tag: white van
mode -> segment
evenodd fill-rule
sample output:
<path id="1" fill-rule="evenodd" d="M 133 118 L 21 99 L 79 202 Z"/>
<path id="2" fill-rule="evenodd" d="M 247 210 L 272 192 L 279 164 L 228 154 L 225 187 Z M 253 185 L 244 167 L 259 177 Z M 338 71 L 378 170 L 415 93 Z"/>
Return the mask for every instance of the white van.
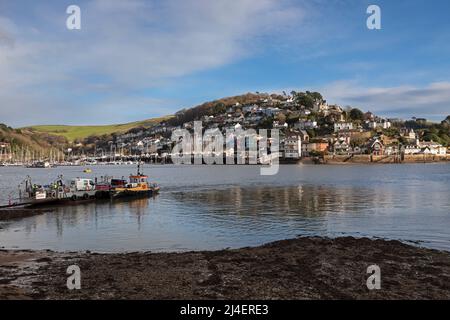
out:
<path id="1" fill-rule="evenodd" d="M 73 189 L 75 190 L 73 191 L 90 191 L 95 190 L 95 184 L 93 180 L 91 179 L 77 178 L 72 180 L 71 179 L 70 188 Z"/>
<path id="2" fill-rule="evenodd" d="M 66 193 L 66 197 L 72 198 L 74 200 L 82 198 L 82 199 L 86 199 L 86 200 L 90 198 L 95 197 L 96 191 L 95 184 L 93 180 L 91 179 L 77 178 L 70 181 L 70 185 L 69 189 L 70 191 Z"/>

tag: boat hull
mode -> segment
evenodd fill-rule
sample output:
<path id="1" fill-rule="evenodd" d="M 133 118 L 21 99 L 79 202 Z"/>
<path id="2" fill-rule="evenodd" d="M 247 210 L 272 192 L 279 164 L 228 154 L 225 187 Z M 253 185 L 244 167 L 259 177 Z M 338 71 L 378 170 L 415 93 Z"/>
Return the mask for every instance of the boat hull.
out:
<path id="1" fill-rule="evenodd" d="M 155 195 L 159 192 L 159 188 L 149 188 L 151 189 L 141 190 L 127 190 L 113 191 L 112 194 L 112 198 L 116 199 L 117 198 L 135 198 L 150 197 Z"/>

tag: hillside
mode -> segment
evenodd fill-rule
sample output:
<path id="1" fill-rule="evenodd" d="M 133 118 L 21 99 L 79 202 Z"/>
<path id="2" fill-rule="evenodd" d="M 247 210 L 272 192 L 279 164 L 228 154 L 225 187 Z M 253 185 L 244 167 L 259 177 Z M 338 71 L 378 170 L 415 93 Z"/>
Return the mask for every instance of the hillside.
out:
<path id="1" fill-rule="evenodd" d="M 227 108 L 236 104 L 245 105 L 257 103 L 269 98 L 285 99 L 282 95 L 263 93 L 256 92 L 258 93 L 248 93 L 240 95 L 218 99 L 213 101 L 206 102 L 197 106 L 187 109 L 183 109 L 176 113 L 174 117 L 169 120 L 169 124 L 176 126 L 177 125 L 181 125 L 187 122 L 192 121 L 206 115 L 213 115 L 217 114 L 224 113 Z"/>
<path id="2" fill-rule="evenodd" d="M 195 118 L 201 115 L 208 114 L 220 111 L 227 107 L 238 103 L 242 104 L 255 103 L 262 99 L 268 98 L 270 94 L 262 93 L 246 93 L 246 94 L 230 97 L 220 99 L 204 103 L 200 105 L 177 112 L 175 116 L 169 116 L 122 124 L 87 126 L 53 125 L 37 125 L 21 128 L 24 130 L 28 130 L 33 132 L 42 133 L 63 137 L 72 142 L 76 140 L 82 140 L 94 136 L 98 136 L 109 135 L 113 133 L 124 133 L 132 129 L 140 127 L 150 127 L 158 124 L 161 122 L 170 120 L 171 124 L 182 124 Z"/>
<path id="3" fill-rule="evenodd" d="M 84 148 L 91 146 L 99 146 L 112 140 L 115 141 L 117 135 L 133 131 L 142 132 L 142 128 L 150 129 L 161 124 L 166 128 L 177 128 L 195 120 L 204 120 L 208 126 L 208 122 L 215 122 L 216 127 L 223 127 L 227 122 L 234 121 L 234 117 L 244 117 L 243 107 L 254 105 L 265 108 L 274 107 L 279 111 L 276 119 L 263 113 L 261 122 L 256 125 L 271 128 L 274 122 L 286 122 L 290 127 L 301 119 L 317 121 L 316 129 L 309 128 L 308 132 L 312 139 L 333 133 L 333 123 L 341 121 L 353 121 L 355 125 L 363 127 L 366 114 L 359 109 L 347 107 L 345 110 L 338 106 L 330 105 L 327 116 L 319 111 L 312 111 L 314 105 L 322 105 L 325 101 L 320 93 L 314 92 L 298 92 L 292 91 L 291 96 L 265 93 L 250 93 L 214 100 L 189 108 L 183 109 L 170 116 L 163 117 L 121 124 L 90 126 L 48 125 L 39 125 L 18 129 L 14 129 L 4 126 L 0 141 L 8 142 L 14 140 L 12 144 L 19 145 L 34 145 L 34 148 L 46 148 L 69 144 L 73 142 L 81 142 Z M 415 130 L 419 138 L 425 141 L 434 141 L 446 146 L 450 146 L 450 116 L 440 124 L 428 122 L 424 119 L 415 119 L 395 124 L 393 128 L 386 129 L 384 133 L 391 137 L 401 137 L 400 126 Z M 373 121 L 382 119 L 368 112 Z"/>
<path id="4" fill-rule="evenodd" d="M 39 151 L 46 150 L 53 148 L 59 149 L 65 145 L 67 141 L 64 137 L 51 135 L 51 134 L 43 132 L 35 132 L 31 130 L 25 129 L 14 129 L 4 124 L 0 124 L 0 142 L 9 144 L 17 148 L 27 147 L 31 150 Z"/>
<path id="5" fill-rule="evenodd" d="M 106 135 L 114 133 L 123 133 L 138 127 L 150 127 L 171 118 L 171 115 L 166 117 L 163 117 L 122 124 L 121 124 L 90 126 L 81 126 L 59 125 L 39 125 L 23 128 L 23 130 L 28 130 L 33 132 L 53 135 L 63 137 L 69 141 L 81 140 L 91 136 L 97 136 Z"/>

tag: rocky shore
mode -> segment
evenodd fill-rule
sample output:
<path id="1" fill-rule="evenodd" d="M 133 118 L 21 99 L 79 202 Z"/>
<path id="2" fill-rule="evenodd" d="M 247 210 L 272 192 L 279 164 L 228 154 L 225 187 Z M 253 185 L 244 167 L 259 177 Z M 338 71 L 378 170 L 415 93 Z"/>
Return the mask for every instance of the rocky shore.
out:
<path id="1" fill-rule="evenodd" d="M 257 247 L 232 250 L 174 253 L 126 253 L 120 254 L 76 253 L 58 253 L 47 251 L 0 251 L 0 299 L 450 299 L 450 253 L 416 247 L 393 241 L 347 238 L 329 239 L 312 237 L 281 241 Z M 67 275 L 66 270 L 69 265 L 78 265 L 81 270 L 81 290 L 71 291 L 66 288 Z M 367 267 L 375 264 L 381 268 L 381 289 L 370 291 L 367 287 Z"/>

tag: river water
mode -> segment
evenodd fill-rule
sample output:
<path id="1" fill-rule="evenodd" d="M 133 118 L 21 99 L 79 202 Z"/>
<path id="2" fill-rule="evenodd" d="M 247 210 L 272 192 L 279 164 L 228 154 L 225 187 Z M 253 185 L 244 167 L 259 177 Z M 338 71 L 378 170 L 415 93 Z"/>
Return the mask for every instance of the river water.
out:
<path id="1" fill-rule="evenodd" d="M 154 198 L 129 201 L 96 203 L 54 209 L 44 214 L 13 221 L 0 222 L 0 247 L 11 249 L 49 249 L 59 251 L 79 251 L 88 250 L 100 252 L 147 251 L 178 251 L 232 248 L 257 245 L 301 235 L 375 237 L 417 242 L 423 246 L 450 251 L 450 164 L 404 164 L 400 165 L 353 165 L 339 166 L 283 165 L 276 176 L 261 176 L 258 166 L 183 166 L 161 165 L 145 166 L 145 173 L 161 186 L 161 193 Z M 48 183 L 61 174 L 66 178 L 108 175 L 118 177 L 127 176 L 136 170 L 131 166 L 94 166 L 91 174 L 85 174 L 82 167 L 63 167 L 48 169 L 33 169 L 0 167 L 0 203 L 6 203 L 10 192 L 15 192 L 19 182 L 29 175 L 38 183 Z"/>

